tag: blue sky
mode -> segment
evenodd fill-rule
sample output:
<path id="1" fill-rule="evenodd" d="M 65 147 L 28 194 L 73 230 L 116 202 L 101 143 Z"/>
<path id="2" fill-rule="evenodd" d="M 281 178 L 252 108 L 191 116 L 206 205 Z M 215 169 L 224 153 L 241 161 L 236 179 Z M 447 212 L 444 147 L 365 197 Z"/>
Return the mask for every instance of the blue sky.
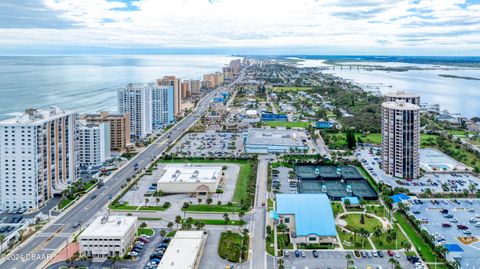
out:
<path id="1" fill-rule="evenodd" d="M 0 54 L 7 55 L 40 54 L 104 54 L 171 53 L 267 54 L 378 54 L 401 55 L 480 55 L 480 0 L 274 0 L 21 0 L 1 0 L 0 8 Z"/>

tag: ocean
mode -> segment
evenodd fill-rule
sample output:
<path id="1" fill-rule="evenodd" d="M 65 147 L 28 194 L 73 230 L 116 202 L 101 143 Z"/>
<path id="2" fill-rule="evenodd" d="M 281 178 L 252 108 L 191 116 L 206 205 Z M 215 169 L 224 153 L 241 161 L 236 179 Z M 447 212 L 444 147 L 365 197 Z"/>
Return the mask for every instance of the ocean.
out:
<path id="1" fill-rule="evenodd" d="M 203 74 L 219 71 L 233 59 L 239 58 L 220 55 L 157 55 L 125 56 L 0 56 L 0 115 L 0 120 L 8 118 L 17 113 L 23 112 L 27 108 L 47 108 L 53 105 L 57 105 L 65 109 L 82 113 L 102 111 L 116 111 L 117 102 L 116 95 L 117 88 L 121 87 L 129 83 L 144 83 L 151 82 L 165 75 L 175 75 L 183 79 L 201 79 Z"/>

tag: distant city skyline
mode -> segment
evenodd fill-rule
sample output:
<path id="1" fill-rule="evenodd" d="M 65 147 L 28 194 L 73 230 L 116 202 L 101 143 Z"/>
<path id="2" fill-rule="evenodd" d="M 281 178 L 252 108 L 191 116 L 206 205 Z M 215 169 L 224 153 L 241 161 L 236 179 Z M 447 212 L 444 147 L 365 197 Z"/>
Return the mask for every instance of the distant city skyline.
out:
<path id="1" fill-rule="evenodd" d="M 295 54 L 408 55 L 437 55 L 480 56 L 480 0 L 404 0 L 363 0 L 350 2 L 338 0 L 257 1 L 253 0 L 137 0 L 26 0 L 21 2 L 13 0 L 4 0 L 0 5 L 0 55 L 69 55 L 144 54 Z"/>

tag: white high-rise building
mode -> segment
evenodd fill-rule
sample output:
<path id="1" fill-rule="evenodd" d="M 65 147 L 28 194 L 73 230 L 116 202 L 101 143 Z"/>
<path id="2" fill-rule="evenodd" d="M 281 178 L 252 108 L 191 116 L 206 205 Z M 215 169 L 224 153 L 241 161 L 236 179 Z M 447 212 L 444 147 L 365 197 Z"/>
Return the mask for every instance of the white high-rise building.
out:
<path id="1" fill-rule="evenodd" d="M 108 122 L 100 123 L 92 122 L 80 121 L 79 132 L 79 160 L 80 166 L 85 168 L 91 166 L 101 166 L 104 162 L 110 158 L 110 125 Z"/>
<path id="2" fill-rule="evenodd" d="M 394 102 L 398 100 L 402 100 L 408 103 L 411 103 L 420 106 L 420 96 L 416 94 L 410 93 L 408 93 L 404 91 L 398 90 L 399 91 L 390 92 L 385 94 L 384 97 L 384 101 L 387 102 Z"/>
<path id="3" fill-rule="evenodd" d="M 130 115 L 130 134 L 133 139 L 140 139 L 145 137 L 149 134 L 156 130 L 172 124 L 174 121 L 174 86 L 159 85 L 156 83 L 150 83 L 146 85 L 140 84 L 130 84 L 118 90 L 118 108 L 119 112 L 124 114 L 127 113 Z"/>
<path id="4" fill-rule="evenodd" d="M 156 130 L 168 126 L 174 122 L 174 90 L 173 86 L 159 86 L 155 83 L 151 83 L 147 85 L 152 92 L 152 119 L 153 129 Z"/>
<path id="5" fill-rule="evenodd" d="M 414 104 L 409 103 L 402 100 L 398 100 L 394 102 L 384 102 L 382 105 L 382 149 L 383 169 L 386 173 L 399 178 L 411 179 L 419 177 L 419 159 L 420 129 L 420 107 Z"/>
<path id="6" fill-rule="evenodd" d="M 118 112 L 122 114 L 128 113 L 130 117 L 130 134 L 133 140 L 137 140 L 145 137 L 153 131 L 152 126 L 152 106 L 151 102 L 152 98 L 152 91 L 147 87 L 142 84 L 129 84 L 125 87 L 118 89 Z"/>
<path id="7" fill-rule="evenodd" d="M 68 185 L 77 180 L 79 174 L 78 155 L 78 145 L 77 120 L 78 116 L 76 113 L 66 112 L 57 107 L 52 107 L 48 110 L 27 109 L 24 113 L 14 118 L 0 121 L 0 208 L 7 209 L 21 208 L 32 209 L 37 209 L 43 206 L 54 194 L 66 189 Z"/>

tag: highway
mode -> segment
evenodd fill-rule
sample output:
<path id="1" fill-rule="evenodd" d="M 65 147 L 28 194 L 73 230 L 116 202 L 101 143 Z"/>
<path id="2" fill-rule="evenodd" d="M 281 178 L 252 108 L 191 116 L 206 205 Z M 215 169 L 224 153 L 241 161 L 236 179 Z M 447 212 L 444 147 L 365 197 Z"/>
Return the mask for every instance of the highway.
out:
<path id="1" fill-rule="evenodd" d="M 121 185 L 126 183 L 126 179 L 135 174 L 134 166 L 137 162 L 139 170 L 146 168 L 151 163 L 152 159 L 159 156 L 194 123 L 198 120 L 203 113 L 207 110 L 208 104 L 216 94 L 223 90 L 226 87 L 220 87 L 207 94 L 197 105 L 194 111 L 188 115 L 165 133 L 142 152 L 138 154 L 134 160 L 130 161 L 121 168 L 108 179 L 102 188 L 96 189 L 89 193 L 87 197 L 78 201 L 74 204 L 68 210 L 58 217 L 52 220 L 44 230 L 34 235 L 6 257 L 2 257 L 0 269 L 32 269 L 43 266 L 47 255 L 51 255 L 66 244 L 67 240 L 71 239 L 73 234 L 98 215 L 106 211 L 107 206 L 111 197 L 115 197 L 121 190 Z M 227 88 L 242 80 L 245 74 L 243 69 L 236 81 L 226 86 Z M 73 228 L 73 223 L 82 223 L 81 227 Z M 89 198 L 94 194 L 98 196 L 94 199 Z"/>

